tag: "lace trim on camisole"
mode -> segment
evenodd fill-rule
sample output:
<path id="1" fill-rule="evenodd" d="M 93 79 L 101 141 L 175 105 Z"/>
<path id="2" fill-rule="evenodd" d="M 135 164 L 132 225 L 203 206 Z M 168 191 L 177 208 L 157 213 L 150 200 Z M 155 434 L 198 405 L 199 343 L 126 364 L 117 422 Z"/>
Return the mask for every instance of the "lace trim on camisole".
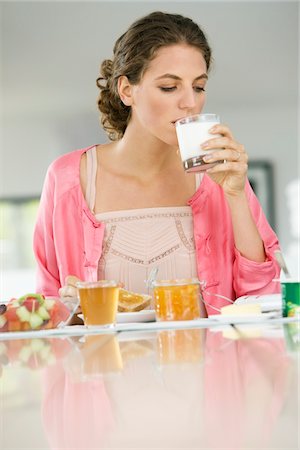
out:
<path id="1" fill-rule="evenodd" d="M 147 208 L 99 213 L 94 217 L 105 224 L 105 230 L 102 255 L 98 267 L 98 279 L 115 279 L 123 283 L 126 288 L 138 292 L 146 292 L 145 282 L 152 267 L 159 266 L 159 271 L 158 275 L 160 279 L 192 277 L 197 276 L 193 230 L 193 220 L 191 208 L 187 206 L 169 207 Z M 95 147 L 87 151 L 87 179 L 86 200 L 91 210 L 94 211 L 96 194 L 97 156 Z M 198 185 L 201 181 L 201 177 L 198 177 Z"/>

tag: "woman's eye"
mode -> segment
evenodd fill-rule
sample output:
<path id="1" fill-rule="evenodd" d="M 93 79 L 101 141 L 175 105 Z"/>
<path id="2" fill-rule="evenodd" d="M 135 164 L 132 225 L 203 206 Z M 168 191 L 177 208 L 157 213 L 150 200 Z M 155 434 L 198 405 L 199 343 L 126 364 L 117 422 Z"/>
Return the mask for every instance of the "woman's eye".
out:
<path id="1" fill-rule="evenodd" d="M 175 86 L 171 86 L 173 87 L 160 87 L 159 89 L 164 92 L 171 92 L 176 90 L 178 88 Z M 198 93 L 205 92 L 205 89 L 203 87 L 199 86 L 194 86 L 194 91 Z"/>
<path id="2" fill-rule="evenodd" d="M 205 89 L 204 88 L 199 86 L 195 86 L 194 89 L 196 92 L 205 92 Z"/>
<path id="3" fill-rule="evenodd" d="M 172 86 L 174 87 L 160 87 L 160 90 L 164 92 L 171 92 L 175 90 L 176 88 L 176 86 Z"/>

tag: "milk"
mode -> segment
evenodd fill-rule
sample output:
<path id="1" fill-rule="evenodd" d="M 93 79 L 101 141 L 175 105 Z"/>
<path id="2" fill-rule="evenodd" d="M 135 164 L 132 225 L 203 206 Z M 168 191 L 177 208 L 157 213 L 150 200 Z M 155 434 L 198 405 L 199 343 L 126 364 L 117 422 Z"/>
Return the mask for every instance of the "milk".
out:
<path id="1" fill-rule="evenodd" d="M 210 134 L 209 131 L 213 126 L 220 123 L 218 116 L 214 114 L 199 114 L 181 119 L 176 122 L 176 130 L 179 146 L 181 158 L 182 159 L 185 170 L 190 171 L 194 171 L 205 170 L 209 167 L 217 163 L 208 164 L 203 161 L 203 156 L 209 152 L 201 150 L 201 144 L 212 138 L 219 137 L 221 136 L 218 134 Z"/>

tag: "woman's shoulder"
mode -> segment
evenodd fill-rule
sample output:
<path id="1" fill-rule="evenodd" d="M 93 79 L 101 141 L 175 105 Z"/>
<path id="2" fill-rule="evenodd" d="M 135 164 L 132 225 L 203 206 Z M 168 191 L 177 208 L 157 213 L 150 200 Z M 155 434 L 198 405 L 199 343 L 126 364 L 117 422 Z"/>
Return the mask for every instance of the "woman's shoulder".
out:
<path id="1" fill-rule="evenodd" d="M 81 189 L 80 180 L 80 163 L 82 155 L 95 146 L 95 145 L 84 148 L 78 149 L 62 155 L 57 158 L 49 165 L 46 176 L 44 185 L 47 192 L 50 188 L 50 192 L 54 189 L 56 196 L 60 198 L 74 188 L 78 191 Z"/>
<path id="2" fill-rule="evenodd" d="M 81 157 L 82 155 L 92 148 L 96 146 L 94 145 L 84 148 L 77 149 L 62 155 L 57 158 L 50 164 L 49 168 L 50 170 L 55 172 L 63 170 L 64 171 L 67 169 L 73 169 L 77 170 L 80 163 Z"/>

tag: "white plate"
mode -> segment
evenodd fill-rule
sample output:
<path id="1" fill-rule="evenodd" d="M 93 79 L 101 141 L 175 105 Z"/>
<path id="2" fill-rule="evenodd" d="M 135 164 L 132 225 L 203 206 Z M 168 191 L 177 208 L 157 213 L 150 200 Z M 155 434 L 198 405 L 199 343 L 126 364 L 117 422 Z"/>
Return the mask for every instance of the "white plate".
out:
<path id="1" fill-rule="evenodd" d="M 156 320 L 155 315 L 155 311 L 153 310 L 141 310 L 143 311 L 133 312 L 125 312 L 117 313 L 117 323 L 133 323 L 148 322 L 152 322 Z M 78 313 L 78 317 L 82 319 L 83 321 L 83 315 Z"/>
<path id="2" fill-rule="evenodd" d="M 272 318 L 278 317 L 278 312 L 272 312 L 254 315 L 240 316 L 236 315 L 232 316 L 228 315 L 224 315 L 218 314 L 209 316 L 209 318 L 217 321 L 221 323 L 233 324 L 238 323 L 253 323 L 262 322 L 266 320 L 268 320 Z"/>
<path id="3" fill-rule="evenodd" d="M 282 301 L 281 294 L 279 293 L 277 294 L 273 294 L 251 295 L 246 295 L 238 298 L 235 302 L 237 304 L 257 304 L 261 305 L 261 311 L 263 312 L 274 311 L 281 311 L 282 309 Z"/>
<path id="4" fill-rule="evenodd" d="M 118 313 L 117 316 L 117 323 L 128 323 L 147 322 L 152 322 L 156 320 L 155 315 L 155 311 L 153 310 L 141 310 L 143 311 L 133 312 L 126 312 Z"/>

